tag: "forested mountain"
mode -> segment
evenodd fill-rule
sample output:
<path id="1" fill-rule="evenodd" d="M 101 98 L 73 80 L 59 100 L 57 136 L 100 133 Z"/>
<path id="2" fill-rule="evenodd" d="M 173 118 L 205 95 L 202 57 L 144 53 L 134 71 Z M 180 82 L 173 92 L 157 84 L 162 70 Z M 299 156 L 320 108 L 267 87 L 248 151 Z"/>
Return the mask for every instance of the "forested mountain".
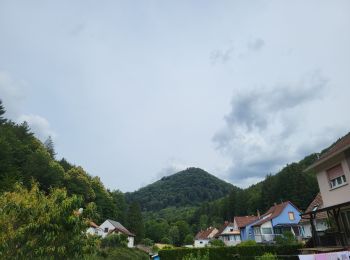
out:
<path id="1" fill-rule="evenodd" d="M 160 210 L 169 207 L 199 206 L 201 203 L 215 200 L 225 196 L 232 190 L 239 190 L 238 188 L 218 178 L 199 168 L 189 168 L 169 176 L 164 177 L 157 181 L 132 193 L 126 193 L 126 197 L 127 201 L 138 201 L 143 211 L 151 211 Z"/>
<path id="2" fill-rule="evenodd" d="M 100 223 L 106 219 L 115 219 L 121 222 L 133 232 L 140 235 L 136 239 L 142 239 L 144 227 L 126 220 L 140 219 L 143 226 L 141 212 L 137 203 L 129 206 L 124 199 L 124 194 L 117 190 L 113 191 L 108 191 L 98 177 L 89 175 L 82 167 L 76 166 L 70 163 L 64 158 L 57 160 L 55 155 L 54 144 L 50 137 L 43 143 L 34 137 L 27 123 L 17 124 L 9 120 L 4 117 L 5 109 L 0 99 L 0 196 L 5 192 L 15 191 L 16 183 L 22 184 L 25 188 L 30 189 L 34 183 L 38 184 L 40 190 L 48 194 L 51 188 L 65 188 L 69 196 L 76 195 L 82 199 L 82 203 L 79 207 L 85 207 L 92 202 L 96 209 L 93 221 Z"/>

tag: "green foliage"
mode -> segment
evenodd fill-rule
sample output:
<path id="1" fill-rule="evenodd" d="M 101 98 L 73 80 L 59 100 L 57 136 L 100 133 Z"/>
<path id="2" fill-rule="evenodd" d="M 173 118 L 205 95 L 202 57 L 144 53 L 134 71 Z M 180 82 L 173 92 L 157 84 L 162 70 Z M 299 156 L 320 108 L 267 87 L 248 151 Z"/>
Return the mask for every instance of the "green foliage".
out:
<path id="1" fill-rule="evenodd" d="M 198 251 L 196 255 L 194 253 L 188 254 L 190 255 L 186 255 L 181 259 L 186 260 L 209 260 L 209 256 L 208 252 L 202 252 Z"/>
<path id="2" fill-rule="evenodd" d="M 172 244 L 176 245 L 180 245 L 180 237 L 179 230 L 177 226 L 172 226 L 169 230 L 169 236 L 172 243 Z"/>
<path id="3" fill-rule="evenodd" d="M 103 250 L 97 255 L 96 255 L 85 257 L 85 259 L 90 260 L 112 260 L 116 259 L 125 260 L 149 260 L 149 256 L 146 253 L 139 250 L 138 249 L 128 248 L 116 247 L 118 248 L 107 248 Z"/>
<path id="4" fill-rule="evenodd" d="M 111 192 L 112 199 L 115 206 L 116 207 L 115 218 L 117 220 L 121 223 L 126 223 L 127 216 L 126 216 L 128 208 L 128 206 L 125 200 L 125 196 L 124 195 L 121 191 L 117 190 Z"/>
<path id="5" fill-rule="evenodd" d="M 277 236 L 275 239 L 276 243 L 279 245 L 294 245 L 298 243 L 297 239 L 295 237 L 292 232 L 288 231 L 285 231 L 281 236 Z"/>
<path id="6" fill-rule="evenodd" d="M 166 177 L 135 192 L 126 194 L 127 201 L 138 201 L 142 206 L 142 210 L 145 211 L 158 210 L 173 206 L 177 207 L 180 206 L 196 206 L 206 201 L 211 201 L 226 196 L 235 186 L 223 181 L 199 168 L 188 168 L 188 169 Z"/>
<path id="7" fill-rule="evenodd" d="M 153 246 L 154 244 L 153 240 L 152 240 L 148 238 L 143 238 L 145 239 L 142 239 L 140 243 L 143 245 L 148 246 Z"/>
<path id="8" fill-rule="evenodd" d="M 194 236 L 191 234 L 187 234 L 184 240 L 184 243 L 182 244 L 187 245 L 192 245 L 194 242 Z"/>
<path id="9" fill-rule="evenodd" d="M 13 192 L 5 192 L 0 198 L 0 258 L 19 258 L 30 259 L 43 257 L 62 258 L 68 256 L 77 258 L 94 250 L 96 246 L 96 241 L 92 238 L 87 237 L 85 233 L 87 226 L 83 216 L 77 213 L 77 209 L 81 207 L 82 201 L 76 196 L 69 197 L 64 189 L 52 189 L 47 196 L 40 191 L 37 184 L 33 184 L 31 189 L 29 190 L 20 185 L 16 186 Z"/>
<path id="10" fill-rule="evenodd" d="M 44 147 L 45 147 L 47 151 L 54 160 L 56 153 L 54 148 L 54 144 L 51 136 L 49 136 L 44 143 Z"/>
<path id="11" fill-rule="evenodd" d="M 275 254 L 269 253 L 265 253 L 260 257 L 257 259 L 264 260 L 275 260 L 275 259 L 277 260 L 277 256 Z"/>
<path id="12" fill-rule="evenodd" d="M 210 241 L 210 245 L 214 247 L 224 247 L 226 246 L 224 242 L 222 240 L 218 239 L 215 239 Z"/>
<path id="13" fill-rule="evenodd" d="M 127 219 L 127 225 L 128 229 L 136 235 L 135 240 L 136 243 L 140 242 L 144 237 L 144 226 L 143 222 L 142 217 L 140 206 L 138 203 L 134 202 L 130 205 L 128 212 Z"/>
<path id="14" fill-rule="evenodd" d="M 256 246 L 230 247 L 223 247 L 195 248 L 191 249 L 185 248 L 181 248 L 162 250 L 161 249 L 158 253 L 162 260 L 181 260 L 189 256 L 196 256 L 199 254 L 203 255 L 208 254 L 209 256 L 208 260 L 218 260 L 216 259 L 225 260 L 238 259 L 241 257 L 242 259 L 253 260 L 264 255 L 265 253 L 269 253 L 275 255 L 284 255 L 289 257 L 279 257 L 279 259 L 298 259 L 298 256 L 294 257 L 289 255 L 298 255 L 301 245 L 278 246 L 270 245 L 254 245 Z"/>
<path id="15" fill-rule="evenodd" d="M 0 124 L 2 124 L 6 122 L 6 120 L 3 116 L 5 113 L 6 112 L 4 106 L 2 105 L 2 101 L 0 98 Z"/>
<path id="16" fill-rule="evenodd" d="M 127 247 L 128 241 L 128 237 L 124 234 L 110 234 L 101 240 L 101 247 L 104 248 L 123 247 Z"/>
<path id="17" fill-rule="evenodd" d="M 161 243 L 166 244 L 171 244 L 172 243 L 170 238 L 168 237 L 163 237 L 160 241 Z"/>
<path id="18" fill-rule="evenodd" d="M 243 241 L 236 246 L 240 247 L 244 247 L 248 246 L 248 247 L 252 246 L 256 246 L 257 244 L 255 240 L 245 240 L 247 241 Z"/>

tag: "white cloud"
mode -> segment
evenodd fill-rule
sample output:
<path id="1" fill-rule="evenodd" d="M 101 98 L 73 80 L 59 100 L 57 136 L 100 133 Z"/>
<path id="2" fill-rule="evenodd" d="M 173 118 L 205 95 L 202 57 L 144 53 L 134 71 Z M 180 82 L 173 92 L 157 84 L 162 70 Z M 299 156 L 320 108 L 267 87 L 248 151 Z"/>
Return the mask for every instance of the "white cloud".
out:
<path id="1" fill-rule="evenodd" d="M 52 130 L 50 125 L 47 119 L 38 115 L 29 114 L 25 114 L 20 116 L 17 121 L 20 123 L 26 121 L 30 127 L 31 131 L 42 141 L 45 141 L 50 135 L 53 139 L 57 136 L 55 132 Z"/>

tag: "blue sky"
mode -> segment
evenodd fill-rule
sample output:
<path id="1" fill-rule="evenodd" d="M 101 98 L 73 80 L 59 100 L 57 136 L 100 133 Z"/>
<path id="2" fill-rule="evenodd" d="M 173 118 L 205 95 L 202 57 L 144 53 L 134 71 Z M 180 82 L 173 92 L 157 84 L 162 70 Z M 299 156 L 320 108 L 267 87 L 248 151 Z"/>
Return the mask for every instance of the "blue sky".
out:
<path id="1" fill-rule="evenodd" d="M 49 135 L 53 136 L 59 158 L 63 156 L 73 163 L 84 167 L 90 174 L 99 176 L 108 188 L 132 191 L 159 178 L 190 166 L 200 167 L 234 184 L 244 187 L 263 179 L 266 174 L 275 172 L 286 164 L 325 147 L 349 131 L 350 119 L 347 115 L 350 85 L 350 1 L 331 1 L 137 1 L 12 1 L 0 0 L 0 94 L 10 118 L 18 122 L 26 120 L 36 135 L 43 141 Z"/>

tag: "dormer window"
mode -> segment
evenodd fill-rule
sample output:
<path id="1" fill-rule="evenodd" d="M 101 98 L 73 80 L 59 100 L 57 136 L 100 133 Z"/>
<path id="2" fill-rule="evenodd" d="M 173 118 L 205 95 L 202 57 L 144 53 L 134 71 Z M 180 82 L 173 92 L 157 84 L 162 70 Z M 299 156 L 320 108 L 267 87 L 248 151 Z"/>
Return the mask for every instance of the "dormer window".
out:
<path id="1" fill-rule="evenodd" d="M 342 186 L 347 183 L 347 181 L 342 167 L 340 163 L 339 165 L 337 165 L 328 170 L 327 169 L 327 173 L 331 189 L 333 189 Z"/>

